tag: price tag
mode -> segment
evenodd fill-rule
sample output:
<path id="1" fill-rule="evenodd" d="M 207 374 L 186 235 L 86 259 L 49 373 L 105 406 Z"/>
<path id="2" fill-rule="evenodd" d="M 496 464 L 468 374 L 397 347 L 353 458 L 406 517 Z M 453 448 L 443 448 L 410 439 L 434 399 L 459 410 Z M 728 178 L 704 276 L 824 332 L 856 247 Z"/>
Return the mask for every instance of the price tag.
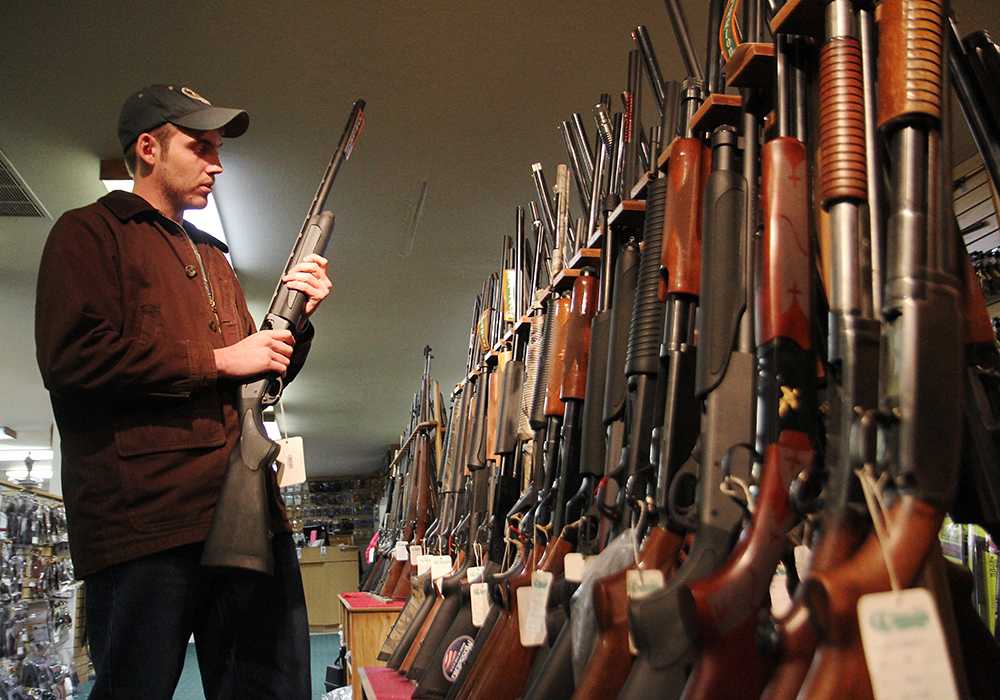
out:
<path id="1" fill-rule="evenodd" d="M 876 700 L 914 700 L 926 698 L 949 700 L 959 698 L 943 630 L 934 599 L 925 588 L 914 588 L 897 592 L 893 591 L 863 595 L 858 602 L 858 617 L 863 649 Z"/>
<path id="2" fill-rule="evenodd" d="M 433 555 L 422 555 L 417 558 L 417 575 L 421 576 L 431 571 L 431 566 L 433 559 Z"/>
<path id="3" fill-rule="evenodd" d="M 526 629 L 530 612 L 532 596 L 531 586 L 522 586 L 516 590 L 517 609 L 518 615 L 518 627 L 522 644 L 524 644 L 524 633 Z"/>
<path id="4" fill-rule="evenodd" d="M 471 567 L 467 568 L 467 579 L 470 584 L 482 582 L 484 573 L 485 567 L 480 566 L 476 567 Z"/>
<path id="5" fill-rule="evenodd" d="M 304 446 L 302 437 L 296 436 L 277 441 L 280 451 L 275 461 L 278 466 L 278 485 L 283 488 L 306 482 L 306 474 L 304 460 Z"/>
<path id="6" fill-rule="evenodd" d="M 394 551 L 394 558 L 399 561 L 408 561 L 409 555 L 407 547 L 407 542 L 403 541 L 399 541 L 395 544 Z"/>
<path id="7" fill-rule="evenodd" d="M 665 584 L 663 572 L 657 569 L 646 570 L 630 569 L 626 571 L 626 587 L 627 595 L 630 600 L 640 600 L 663 588 Z M 630 628 L 629 633 L 629 651 L 633 656 L 638 654 Z"/>
<path id="8" fill-rule="evenodd" d="M 564 569 L 565 579 L 570 582 L 578 583 L 582 581 L 585 573 L 586 560 L 583 554 L 579 553 L 570 553 L 564 556 Z"/>
<path id="9" fill-rule="evenodd" d="M 490 610 L 491 604 L 488 591 L 488 585 L 485 583 L 473 583 L 470 588 L 472 623 L 476 628 L 481 628 L 485 622 Z"/>
<path id="10" fill-rule="evenodd" d="M 779 563 L 772 578 L 770 586 L 771 608 L 771 614 L 776 618 L 783 617 L 790 609 L 792 605 L 792 601 L 787 589 L 787 572 L 783 564 Z"/>
<path id="11" fill-rule="evenodd" d="M 793 551 L 796 568 L 800 581 L 805 579 L 809 572 L 812 561 L 812 550 L 804 545 L 797 545 Z"/>
<path id="12" fill-rule="evenodd" d="M 320 549 L 320 554 L 321 558 L 325 558 L 327 555 L 327 547 L 321 544 Z"/>
<path id="13" fill-rule="evenodd" d="M 545 643 L 547 634 L 546 619 L 548 598 L 553 578 L 553 573 L 545 571 L 535 571 L 532 575 L 532 583 L 530 588 L 529 607 L 525 626 L 520 629 L 521 642 L 524 647 L 540 646 Z"/>
<path id="14" fill-rule="evenodd" d="M 450 555 L 438 555 L 433 557 L 431 564 L 431 577 L 437 586 L 440 593 L 441 589 L 440 579 L 447 575 L 452 570 L 452 563 Z"/>
<path id="15" fill-rule="evenodd" d="M 423 555 L 423 550 L 421 545 L 410 545 L 409 548 L 409 560 L 411 565 L 415 565 L 418 558 Z"/>

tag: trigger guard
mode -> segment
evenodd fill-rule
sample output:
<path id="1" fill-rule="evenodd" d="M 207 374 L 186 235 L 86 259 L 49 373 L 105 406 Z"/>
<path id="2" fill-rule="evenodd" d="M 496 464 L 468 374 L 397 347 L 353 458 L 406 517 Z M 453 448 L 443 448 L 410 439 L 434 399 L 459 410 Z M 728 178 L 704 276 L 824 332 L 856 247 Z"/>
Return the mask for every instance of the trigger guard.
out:
<path id="1" fill-rule="evenodd" d="M 283 380 L 280 376 L 269 380 L 267 387 L 262 396 L 261 401 L 264 406 L 271 406 L 277 403 L 280 399 L 284 386 Z"/>

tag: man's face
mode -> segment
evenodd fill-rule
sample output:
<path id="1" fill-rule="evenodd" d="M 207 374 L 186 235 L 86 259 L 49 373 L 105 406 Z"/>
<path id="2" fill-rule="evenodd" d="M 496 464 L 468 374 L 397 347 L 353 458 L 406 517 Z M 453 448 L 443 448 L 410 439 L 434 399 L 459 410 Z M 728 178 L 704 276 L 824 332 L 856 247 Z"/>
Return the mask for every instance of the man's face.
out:
<path id="1" fill-rule="evenodd" d="M 216 176 L 223 171 L 219 156 L 222 140 L 220 130 L 198 131 L 172 127 L 175 131 L 167 143 L 161 143 L 156 157 L 157 161 L 153 171 L 158 177 L 161 190 L 178 211 L 205 208 Z"/>

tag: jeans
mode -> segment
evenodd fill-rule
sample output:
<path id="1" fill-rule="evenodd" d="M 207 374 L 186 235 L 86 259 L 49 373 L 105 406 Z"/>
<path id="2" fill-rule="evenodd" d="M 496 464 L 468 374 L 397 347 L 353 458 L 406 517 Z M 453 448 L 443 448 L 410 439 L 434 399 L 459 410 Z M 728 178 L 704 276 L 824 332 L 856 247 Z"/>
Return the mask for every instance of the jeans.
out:
<path id="1" fill-rule="evenodd" d="M 202 543 L 183 546 L 110 567 L 85 578 L 87 631 L 96 677 L 90 700 L 170 700 L 182 671 L 188 640 L 193 633 L 205 693 L 208 700 L 310 700 L 309 636 L 304 596 L 296 553 L 290 534 L 280 533 L 274 536 L 275 574 L 271 577 L 251 572 L 210 570 L 200 566 Z"/>

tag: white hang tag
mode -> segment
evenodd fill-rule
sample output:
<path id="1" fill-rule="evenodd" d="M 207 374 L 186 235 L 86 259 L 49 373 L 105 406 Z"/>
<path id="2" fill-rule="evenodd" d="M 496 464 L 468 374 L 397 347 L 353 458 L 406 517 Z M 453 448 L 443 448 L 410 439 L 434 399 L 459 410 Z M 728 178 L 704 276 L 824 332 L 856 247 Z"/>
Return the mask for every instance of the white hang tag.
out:
<path id="1" fill-rule="evenodd" d="M 527 626 L 530 613 L 532 594 L 531 586 L 522 586 L 516 589 L 516 593 L 518 620 L 518 627 L 522 645 L 524 645 L 525 633 Z"/>
<path id="2" fill-rule="evenodd" d="M 303 437 L 298 436 L 277 440 L 280 451 L 275 461 L 278 465 L 278 471 L 277 478 L 279 487 L 286 487 L 304 483 L 306 478 Z"/>
<path id="3" fill-rule="evenodd" d="M 431 571 L 431 566 L 433 559 L 433 555 L 424 555 L 417 557 L 417 576 L 421 576 Z"/>
<path id="4" fill-rule="evenodd" d="M 876 700 L 913 700 L 928 698 L 939 700 L 958 699 L 958 694 L 943 630 L 934 599 L 925 588 L 914 588 L 896 592 L 892 591 L 862 595 L 858 602 L 858 617 L 863 649 Z"/>
<path id="5" fill-rule="evenodd" d="M 404 541 L 399 541 L 395 544 L 394 551 L 394 558 L 399 561 L 408 561 L 409 557 L 407 546 L 408 543 Z"/>
<path id="6" fill-rule="evenodd" d="M 321 544 L 320 549 L 320 554 L 321 558 L 326 558 L 327 554 L 327 547 Z"/>
<path id="7" fill-rule="evenodd" d="M 805 579 L 809 572 L 811 566 L 813 553 L 811 549 L 804 545 L 797 545 L 793 551 L 796 568 L 798 575 L 800 581 Z"/>
<path id="8" fill-rule="evenodd" d="M 582 582 L 585 572 L 586 564 L 586 560 L 583 554 L 579 553 L 570 553 L 564 556 L 564 571 L 565 579 L 570 582 L 577 583 Z"/>
<path id="9" fill-rule="evenodd" d="M 431 564 L 431 578 L 435 580 L 444 576 L 450 572 L 452 567 L 451 559 L 449 555 L 436 555 L 438 556 L 433 556 Z"/>
<path id="10" fill-rule="evenodd" d="M 521 627 L 521 644 L 526 647 L 541 646 L 546 642 L 547 632 L 546 618 L 548 597 L 554 576 L 551 572 L 543 571 L 534 571 L 532 575 L 532 582 L 530 587 L 529 608 L 524 629 Z"/>
<path id="11" fill-rule="evenodd" d="M 421 545 L 409 545 L 409 560 L 411 565 L 415 565 L 418 558 L 423 555 L 423 550 Z"/>
<path id="12" fill-rule="evenodd" d="M 491 605 L 488 590 L 488 584 L 479 582 L 471 584 L 470 589 L 472 620 L 472 624 L 478 628 L 482 627 L 489 613 Z"/>
<path id="13" fill-rule="evenodd" d="M 771 614 L 776 618 L 783 617 L 790 609 L 792 605 L 792 601 L 787 588 L 787 572 L 783 564 L 779 563 L 772 578 L 770 586 L 771 608 Z"/>
<path id="14" fill-rule="evenodd" d="M 629 600 L 640 600 L 663 588 L 666 584 L 663 572 L 658 569 L 643 570 L 637 569 L 628 569 L 626 573 L 626 589 Z M 638 652 L 630 628 L 628 637 L 630 654 L 637 656 Z"/>
<path id="15" fill-rule="evenodd" d="M 481 566 L 477 567 L 471 567 L 467 568 L 467 579 L 470 584 L 482 583 L 485 567 Z"/>

